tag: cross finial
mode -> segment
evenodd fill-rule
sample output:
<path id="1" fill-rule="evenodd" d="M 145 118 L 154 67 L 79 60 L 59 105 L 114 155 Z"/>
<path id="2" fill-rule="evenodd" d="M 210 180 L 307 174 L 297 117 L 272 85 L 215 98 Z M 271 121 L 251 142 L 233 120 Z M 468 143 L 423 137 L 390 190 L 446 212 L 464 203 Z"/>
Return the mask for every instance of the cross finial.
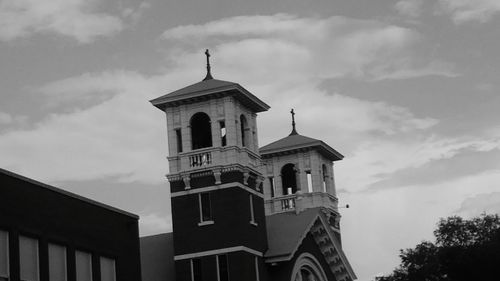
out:
<path id="1" fill-rule="evenodd" d="M 292 108 L 290 112 L 292 116 L 292 133 L 291 131 L 290 135 L 296 135 L 298 134 L 296 130 L 296 125 L 294 116 L 295 116 L 294 108 L 293 110 Z"/>
<path id="2" fill-rule="evenodd" d="M 207 72 L 206 76 L 203 80 L 203 81 L 213 79 L 212 75 L 211 74 L 211 69 L 210 62 L 209 57 L 210 59 L 210 54 L 208 49 L 206 49 L 205 53 L 207 62 L 206 69 L 207 67 Z"/>

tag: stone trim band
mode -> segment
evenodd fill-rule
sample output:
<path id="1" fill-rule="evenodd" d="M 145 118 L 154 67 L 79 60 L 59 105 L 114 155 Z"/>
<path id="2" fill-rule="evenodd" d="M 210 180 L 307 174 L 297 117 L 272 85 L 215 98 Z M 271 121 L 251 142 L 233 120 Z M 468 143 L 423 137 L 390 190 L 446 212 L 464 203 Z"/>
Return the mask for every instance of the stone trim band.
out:
<path id="1" fill-rule="evenodd" d="M 236 252 L 243 251 L 261 257 L 264 255 L 260 252 L 244 246 L 236 246 L 234 247 L 225 248 L 219 249 L 206 251 L 194 253 L 179 255 L 174 256 L 174 261 L 189 259 L 202 257 L 207 256 L 223 254 L 232 252 Z"/>

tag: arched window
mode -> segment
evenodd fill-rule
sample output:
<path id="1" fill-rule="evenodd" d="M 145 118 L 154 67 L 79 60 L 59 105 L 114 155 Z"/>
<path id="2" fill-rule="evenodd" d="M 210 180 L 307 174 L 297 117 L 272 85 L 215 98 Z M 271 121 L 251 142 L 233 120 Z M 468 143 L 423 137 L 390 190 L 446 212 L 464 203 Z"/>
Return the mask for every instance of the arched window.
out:
<path id="1" fill-rule="evenodd" d="M 318 260 L 312 255 L 308 253 L 302 253 L 297 259 L 293 268 L 291 281 L 327 281 L 326 275 Z"/>
<path id="2" fill-rule="evenodd" d="M 242 145 L 243 147 L 247 147 L 248 145 L 248 133 L 246 132 L 248 127 L 247 121 L 245 116 L 242 114 L 240 117 L 240 126 Z"/>
<path id="3" fill-rule="evenodd" d="M 207 114 L 202 112 L 198 112 L 191 117 L 190 124 L 191 128 L 192 146 L 193 150 L 212 146 L 212 138 L 210 118 Z"/>
<path id="4" fill-rule="evenodd" d="M 301 279 L 299 280 L 306 281 L 318 281 L 322 280 L 318 276 L 315 271 L 314 271 L 310 268 L 306 266 L 304 266 L 300 271 Z"/>
<path id="5" fill-rule="evenodd" d="M 283 191 L 283 195 L 294 194 L 297 190 L 297 185 L 296 172 L 294 164 L 289 163 L 289 164 L 284 165 L 281 170 L 282 184 Z"/>

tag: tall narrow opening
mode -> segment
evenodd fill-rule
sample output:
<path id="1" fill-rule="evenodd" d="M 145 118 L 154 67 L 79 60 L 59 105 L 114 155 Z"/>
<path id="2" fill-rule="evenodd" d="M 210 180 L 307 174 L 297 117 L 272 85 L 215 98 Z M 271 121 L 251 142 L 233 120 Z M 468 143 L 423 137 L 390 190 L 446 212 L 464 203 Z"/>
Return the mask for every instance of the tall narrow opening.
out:
<path id="1" fill-rule="evenodd" d="M 275 196 L 276 191 L 275 188 L 275 184 L 274 177 L 269 177 L 270 188 L 271 194 L 271 198 L 274 198 Z"/>
<path id="2" fill-rule="evenodd" d="M 200 218 L 200 222 L 203 222 L 212 221 L 212 211 L 211 206 L 210 193 L 206 192 L 204 193 L 199 193 L 199 202 Z"/>
<path id="3" fill-rule="evenodd" d="M 240 119 L 240 124 L 241 138 L 243 148 L 248 146 L 248 133 L 246 132 L 247 130 L 247 121 L 245 116 L 241 114 Z"/>
<path id="4" fill-rule="evenodd" d="M 328 177 L 326 165 L 324 164 L 322 164 L 322 176 L 323 182 L 322 180 L 323 188 L 323 192 L 326 192 L 327 190 L 327 177 Z"/>
<path id="5" fill-rule="evenodd" d="M 253 280 L 260 281 L 259 264 L 259 262 L 258 257 L 254 257 L 255 271 L 255 279 Z"/>
<path id="6" fill-rule="evenodd" d="M 220 132 L 221 142 L 221 146 L 226 146 L 227 144 L 226 130 L 225 121 L 219 121 Z"/>
<path id="7" fill-rule="evenodd" d="M 255 224 L 256 224 L 255 218 L 254 207 L 253 196 L 251 193 L 249 196 L 250 215 L 250 223 Z"/>
<path id="8" fill-rule="evenodd" d="M 297 184 L 295 166 L 295 165 L 290 163 L 285 165 L 284 165 L 281 170 L 283 194 L 284 195 L 294 194 L 297 190 Z"/>
<path id="9" fill-rule="evenodd" d="M 202 270 L 201 259 L 197 258 L 191 260 L 191 280 L 194 281 L 202 281 Z"/>
<path id="10" fill-rule="evenodd" d="M 229 281 L 229 276 L 228 261 L 227 254 L 222 254 L 224 255 L 217 255 L 216 257 L 217 265 L 218 281 Z"/>
<path id="11" fill-rule="evenodd" d="M 176 136 L 177 151 L 178 153 L 183 151 L 182 144 L 182 137 L 181 130 L 180 128 L 175 130 Z"/>
<path id="12" fill-rule="evenodd" d="M 9 239 L 8 232 L 6 231 L 0 230 L 0 280 L 10 280 L 9 277 Z"/>
<path id="13" fill-rule="evenodd" d="M 202 112 L 198 112 L 192 116 L 190 121 L 192 141 L 192 148 L 193 150 L 212 146 L 212 139 L 211 126 L 210 117 L 206 114 Z"/>
<path id="14" fill-rule="evenodd" d="M 306 171 L 307 180 L 307 184 L 308 192 L 311 193 L 313 192 L 312 179 L 311 171 Z"/>

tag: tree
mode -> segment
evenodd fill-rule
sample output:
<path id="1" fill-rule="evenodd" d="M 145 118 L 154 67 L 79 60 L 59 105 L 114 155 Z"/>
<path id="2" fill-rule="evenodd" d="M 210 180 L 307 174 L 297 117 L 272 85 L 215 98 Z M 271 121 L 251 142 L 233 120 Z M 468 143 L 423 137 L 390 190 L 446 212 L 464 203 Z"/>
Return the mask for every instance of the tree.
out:
<path id="1" fill-rule="evenodd" d="M 390 275 L 376 278 L 376 281 L 464 281 L 500 280 L 500 219 L 498 215 L 490 215 L 482 214 L 481 216 L 468 220 L 455 216 L 440 220 L 434 233 L 436 239 L 435 243 L 424 241 L 412 249 L 400 250 L 401 263 Z"/>

